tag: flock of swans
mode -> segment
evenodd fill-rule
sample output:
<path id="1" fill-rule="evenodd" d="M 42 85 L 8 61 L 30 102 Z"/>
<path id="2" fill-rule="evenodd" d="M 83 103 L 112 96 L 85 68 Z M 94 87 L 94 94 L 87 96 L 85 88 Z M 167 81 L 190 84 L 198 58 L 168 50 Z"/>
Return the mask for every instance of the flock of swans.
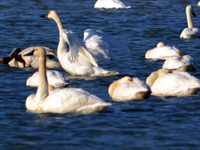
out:
<path id="1" fill-rule="evenodd" d="M 88 114 L 102 111 L 113 104 L 106 102 L 100 98 L 80 88 L 72 88 L 68 87 L 69 84 L 61 73 L 55 70 L 47 70 L 49 69 L 56 68 L 60 66 L 67 72 L 73 76 L 109 77 L 118 75 L 120 72 L 114 71 L 106 70 L 98 66 L 97 59 L 98 61 L 112 58 L 111 57 L 111 48 L 116 47 L 127 52 L 129 51 L 127 46 L 110 35 L 98 30 L 88 29 L 84 30 L 84 36 L 83 40 L 70 30 L 64 29 L 60 19 L 55 10 L 50 10 L 46 15 L 40 16 L 42 17 L 52 19 L 56 22 L 59 33 L 59 41 L 57 51 L 55 51 L 43 46 L 39 46 L 29 47 L 23 50 L 19 48 L 14 48 L 8 56 L 0 59 L 0 63 L 8 64 L 9 66 L 23 68 L 27 67 L 38 68 L 37 72 L 27 79 L 26 85 L 29 86 L 37 87 L 37 92 L 28 96 L 25 103 L 26 109 L 31 112 L 42 113 L 79 113 Z M 110 84 L 108 88 L 108 93 L 114 101 L 126 101 L 136 99 L 140 99 L 149 98 L 150 95 L 161 96 L 187 96 L 196 94 L 200 89 L 200 80 L 185 71 L 196 70 L 196 63 L 190 55 L 184 55 L 174 46 L 166 46 L 163 42 L 159 42 L 156 47 L 147 51 L 145 55 L 145 59 L 151 59 L 155 60 L 160 59 L 165 60 L 162 69 L 152 72 L 147 78 L 145 83 L 139 79 L 134 77 L 126 76 Z M 188 28 L 184 29 L 179 38 L 190 38 L 199 36 L 199 29 L 193 27 L 191 16 L 194 12 L 191 5 L 186 7 L 186 13 Z M 112 8 L 130 8 L 130 6 L 126 6 L 118 0 L 98 0 L 95 4 L 94 8 L 108 8 L 111 4 Z M 56 57 L 58 61 L 51 59 Z M 112 3 L 114 2 L 119 4 L 117 5 Z M 68 49 L 66 44 L 68 44 L 69 49 Z"/>

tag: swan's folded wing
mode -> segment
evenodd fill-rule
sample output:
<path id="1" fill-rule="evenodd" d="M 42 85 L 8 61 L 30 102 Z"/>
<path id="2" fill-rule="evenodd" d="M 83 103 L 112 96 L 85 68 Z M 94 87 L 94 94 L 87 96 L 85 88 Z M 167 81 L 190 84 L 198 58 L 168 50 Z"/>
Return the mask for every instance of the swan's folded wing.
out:
<path id="1" fill-rule="evenodd" d="M 44 46 L 42 46 L 45 50 L 48 57 L 50 58 L 57 57 L 56 52 L 56 51 Z M 23 56 L 31 52 L 34 48 L 35 47 L 37 46 L 30 46 L 32 47 L 28 47 L 24 49 L 19 53 Z"/>
<path id="2" fill-rule="evenodd" d="M 69 47 L 69 59 L 71 62 L 75 62 L 78 57 L 79 53 L 80 53 L 88 58 L 88 59 L 94 66 L 98 66 L 95 60 L 88 50 L 87 49 L 84 44 L 82 40 L 75 35 L 72 31 L 68 30 L 62 30 L 62 34 L 65 41 L 68 43 Z"/>

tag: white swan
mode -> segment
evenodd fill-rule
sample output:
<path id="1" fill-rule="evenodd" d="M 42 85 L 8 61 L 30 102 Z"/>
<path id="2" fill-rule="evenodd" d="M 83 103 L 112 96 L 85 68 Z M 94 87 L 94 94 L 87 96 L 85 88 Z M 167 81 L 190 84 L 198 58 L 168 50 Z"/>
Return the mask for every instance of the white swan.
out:
<path id="1" fill-rule="evenodd" d="M 187 72 L 180 71 L 176 71 L 170 72 L 172 71 L 164 69 L 160 69 L 154 72 L 153 72 L 147 77 L 146 82 L 149 86 L 151 88 L 152 94 L 152 95 L 163 96 L 186 96 L 193 95 L 197 94 L 200 89 L 200 80 L 195 77 L 191 75 Z"/>
<path id="2" fill-rule="evenodd" d="M 195 28 L 193 25 L 192 19 L 191 16 L 192 13 L 194 17 L 195 16 L 197 15 L 195 14 L 191 5 L 188 5 L 186 8 L 186 16 L 187 20 L 188 28 L 185 28 L 180 35 L 180 38 L 183 38 L 188 39 L 194 37 L 199 37 L 200 35 L 199 28 Z"/>
<path id="3" fill-rule="evenodd" d="M 48 90 L 48 84 L 46 72 L 46 54 L 43 48 L 41 47 L 36 47 L 33 51 L 33 55 L 39 57 L 39 86 L 38 86 L 36 94 L 32 94 L 27 97 L 25 105 L 28 111 L 34 112 L 45 113 L 80 113 L 87 114 L 91 113 L 100 112 L 112 104 L 106 102 L 96 96 L 91 94 L 84 90 L 79 88 L 73 88 L 57 89 L 49 91 Z"/>
<path id="4" fill-rule="evenodd" d="M 99 67 L 95 60 L 91 54 L 87 49 L 85 45 L 82 40 L 77 37 L 72 31 L 68 30 L 63 30 L 63 28 L 57 13 L 53 10 L 46 15 L 40 17 L 52 18 L 57 24 L 59 32 L 59 42 L 57 50 L 57 53 L 58 59 L 63 69 L 72 75 L 83 76 L 114 76 L 118 74 L 119 74 L 119 72 L 113 71 L 108 71 Z M 68 43 L 69 47 L 69 51 L 67 50 L 66 43 Z"/>
<path id="5" fill-rule="evenodd" d="M 193 58 L 189 55 L 182 55 L 184 56 L 179 55 L 175 55 L 175 56 L 168 57 L 165 61 L 162 67 L 162 68 L 172 70 L 176 70 L 189 71 L 196 70 L 196 64 Z"/>
<path id="6" fill-rule="evenodd" d="M 69 85 L 67 81 L 66 81 L 64 77 L 59 71 L 53 70 L 47 70 L 47 80 L 49 84 L 49 89 L 59 88 L 66 87 Z M 39 83 L 39 73 L 38 71 L 36 72 L 31 76 L 27 79 L 26 84 L 27 86 L 38 87 Z"/>
<path id="7" fill-rule="evenodd" d="M 197 5 L 200 6 L 200 0 Z"/>
<path id="8" fill-rule="evenodd" d="M 179 51 L 175 46 L 171 47 L 173 46 L 166 46 L 163 42 L 159 42 L 155 48 L 151 49 L 146 52 L 145 57 L 147 59 L 155 59 L 153 60 L 160 59 L 165 59 L 170 56 L 178 55 Z"/>
<path id="9" fill-rule="evenodd" d="M 39 62 L 38 57 L 32 56 L 24 56 L 28 53 L 34 49 L 34 46 L 30 47 L 29 47 L 23 50 L 22 50 L 18 48 L 14 48 L 10 54 L 9 53 L 8 57 L 4 57 L 0 59 L 0 63 L 4 63 L 7 64 L 12 67 L 25 68 L 30 68 L 28 67 L 34 68 L 38 68 Z M 47 62 L 47 67 L 50 68 L 56 68 L 60 66 L 59 62 L 58 62 L 54 60 L 48 59 L 50 58 L 57 57 L 54 51 L 46 47 L 42 47 L 44 48 L 46 52 L 48 57 Z"/>
<path id="10" fill-rule="evenodd" d="M 122 78 L 116 81 L 115 81 L 109 86 L 108 91 L 109 95 L 111 96 L 113 100 L 118 101 L 125 101 L 129 100 L 138 99 L 148 98 L 150 95 L 150 91 L 149 87 L 137 78 L 131 78 L 130 76 L 126 76 Z"/>
<path id="11" fill-rule="evenodd" d="M 129 52 L 129 48 L 124 44 L 116 39 L 110 35 L 103 32 L 103 31 L 91 29 L 86 29 L 84 32 L 84 37 L 83 41 L 84 41 L 86 46 L 91 53 L 99 60 L 101 60 L 103 58 L 107 59 L 111 59 L 111 48 L 114 47 L 115 47 L 122 50 L 127 53 Z"/>
<path id="12" fill-rule="evenodd" d="M 131 6 L 126 6 L 119 0 L 97 0 L 97 1 L 94 6 L 94 8 L 107 8 L 105 9 L 112 8 L 117 8 L 115 9 L 121 8 L 121 9 L 125 8 L 126 9 L 131 8 Z"/>

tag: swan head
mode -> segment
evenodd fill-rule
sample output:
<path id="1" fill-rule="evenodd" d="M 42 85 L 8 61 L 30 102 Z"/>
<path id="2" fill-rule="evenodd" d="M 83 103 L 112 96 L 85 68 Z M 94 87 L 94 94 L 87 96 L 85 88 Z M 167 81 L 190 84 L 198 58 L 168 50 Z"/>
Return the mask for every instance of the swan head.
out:
<path id="1" fill-rule="evenodd" d="M 52 10 L 48 12 L 48 14 L 40 16 L 42 17 L 51 19 L 55 20 L 57 17 L 58 16 L 55 10 Z"/>
<path id="2" fill-rule="evenodd" d="M 159 42 L 157 45 L 157 47 L 163 47 L 164 46 L 164 42 Z"/>
<path id="3" fill-rule="evenodd" d="M 196 14 L 195 14 L 192 6 L 190 5 L 189 4 L 186 8 L 186 13 L 189 12 L 191 14 L 195 17 L 196 17 Z"/>

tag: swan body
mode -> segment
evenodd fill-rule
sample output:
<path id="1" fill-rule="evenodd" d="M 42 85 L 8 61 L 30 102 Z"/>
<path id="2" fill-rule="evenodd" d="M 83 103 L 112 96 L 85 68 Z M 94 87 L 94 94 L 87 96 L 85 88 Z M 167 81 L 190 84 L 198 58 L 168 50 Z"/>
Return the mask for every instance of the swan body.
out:
<path id="1" fill-rule="evenodd" d="M 128 47 L 121 42 L 116 39 L 110 35 L 107 34 L 102 31 L 98 30 L 90 29 L 86 29 L 84 32 L 84 37 L 83 41 L 84 41 L 86 46 L 88 49 L 98 60 L 102 58 L 109 59 L 111 59 L 111 48 L 114 47 L 115 47 L 124 51 L 124 52 L 128 52 Z"/>
<path id="2" fill-rule="evenodd" d="M 131 6 L 126 6 L 119 0 L 97 0 L 96 4 L 95 2 L 94 8 L 107 8 L 105 9 L 113 8 L 120 9 L 118 8 L 124 9 L 131 8 Z"/>
<path id="3" fill-rule="evenodd" d="M 200 6 L 200 0 L 197 5 Z"/>
<path id="4" fill-rule="evenodd" d="M 187 20 L 188 28 L 183 29 L 182 33 L 180 34 L 180 38 L 183 38 L 188 39 L 194 37 L 199 37 L 200 35 L 200 33 L 199 28 L 195 28 L 193 25 L 192 19 L 191 16 L 192 13 L 194 17 L 195 16 L 197 15 L 195 14 L 191 5 L 188 5 L 186 8 L 186 16 Z"/>
<path id="5" fill-rule="evenodd" d="M 53 70 L 47 70 L 47 80 L 48 82 L 50 87 L 48 88 L 51 89 L 58 88 L 67 87 L 69 85 L 67 81 L 66 81 L 64 77 L 59 71 Z M 38 87 L 39 83 L 39 73 L 38 71 L 36 72 L 31 76 L 27 79 L 26 84 L 27 86 Z"/>
<path id="6" fill-rule="evenodd" d="M 166 59 L 167 57 L 177 55 L 177 53 L 179 50 L 174 46 L 168 46 L 164 45 L 164 43 L 162 42 L 160 42 L 156 45 L 158 46 L 154 48 L 147 51 L 145 55 L 145 58 L 148 59 L 156 59 L 154 60 L 159 59 Z"/>
<path id="7" fill-rule="evenodd" d="M 163 68 L 165 69 L 176 70 L 189 71 L 196 70 L 196 64 L 193 58 L 189 55 L 179 56 L 181 55 L 177 55 L 169 57 L 165 60 L 165 61 L 162 67 Z"/>
<path id="8" fill-rule="evenodd" d="M 70 88 L 62 89 L 48 90 L 48 84 L 46 72 L 46 64 L 45 66 L 46 58 L 46 54 L 43 48 L 41 47 L 36 47 L 33 51 L 33 55 L 38 56 L 39 58 L 39 83 L 36 94 L 32 94 L 27 97 L 25 105 L 27 110 L 32 112 L 43 113 L 57 113 L 61 114 L 66 113 L 79 113 L 88 114 L 102 111 L 106 108 L 112 104 L 108 103 L 107 103 L 98 97 L 89 93 L 89 92 L 79 88 Z"/>
<path id="9" fill-rule="evenodd" d="M 188 96 L 197 94 L 200 89 L 200 80 L 195 77 L 191 75 L 187 72 L 180 71 L 176 71 L 170 72 L 169 70 L 163 69 L 159 69 L 159 70 L 152 73 L 151 73 L 149 77 L 147 77 L 146 83 L 148 84 L 151 89 L 152 93 L 152 95 L 163 96 Z"/>
<path id="10" fill-rule="evenodd" d="M 119 74 L 119 72 L 113 71 L 109 71 L 99 67 L 94 58 L 88 50 L 82 40 L 77 37 L 72 31 L 68 30 L 63 30 L 63 28 L 57 13 L 53 10 L 46 15 L 41 17 L 52 18 L 57 24 L 59 32 L 59 42 L 57 50 L 57 53 L 58 59 L 63 69 L 72 75 L 81 76 L 114 76 L 118 74 Z M 66 43 L 69 45 L 69 51 L 67 50 Z"/>
<path id="11" fill-rule="evenodd" d="M 113 100 L 118 101 L 125 101 L 129 100 L 138 99 L 148 98 L 150 95 L 150 90 L 146 84 L 145 84 L 137 78 L 131 78 L 130 76 L 126 76 L 118 80 L 113 82 L 109 87 L 108 92 L 110 96 L 111 96 Z"/>

